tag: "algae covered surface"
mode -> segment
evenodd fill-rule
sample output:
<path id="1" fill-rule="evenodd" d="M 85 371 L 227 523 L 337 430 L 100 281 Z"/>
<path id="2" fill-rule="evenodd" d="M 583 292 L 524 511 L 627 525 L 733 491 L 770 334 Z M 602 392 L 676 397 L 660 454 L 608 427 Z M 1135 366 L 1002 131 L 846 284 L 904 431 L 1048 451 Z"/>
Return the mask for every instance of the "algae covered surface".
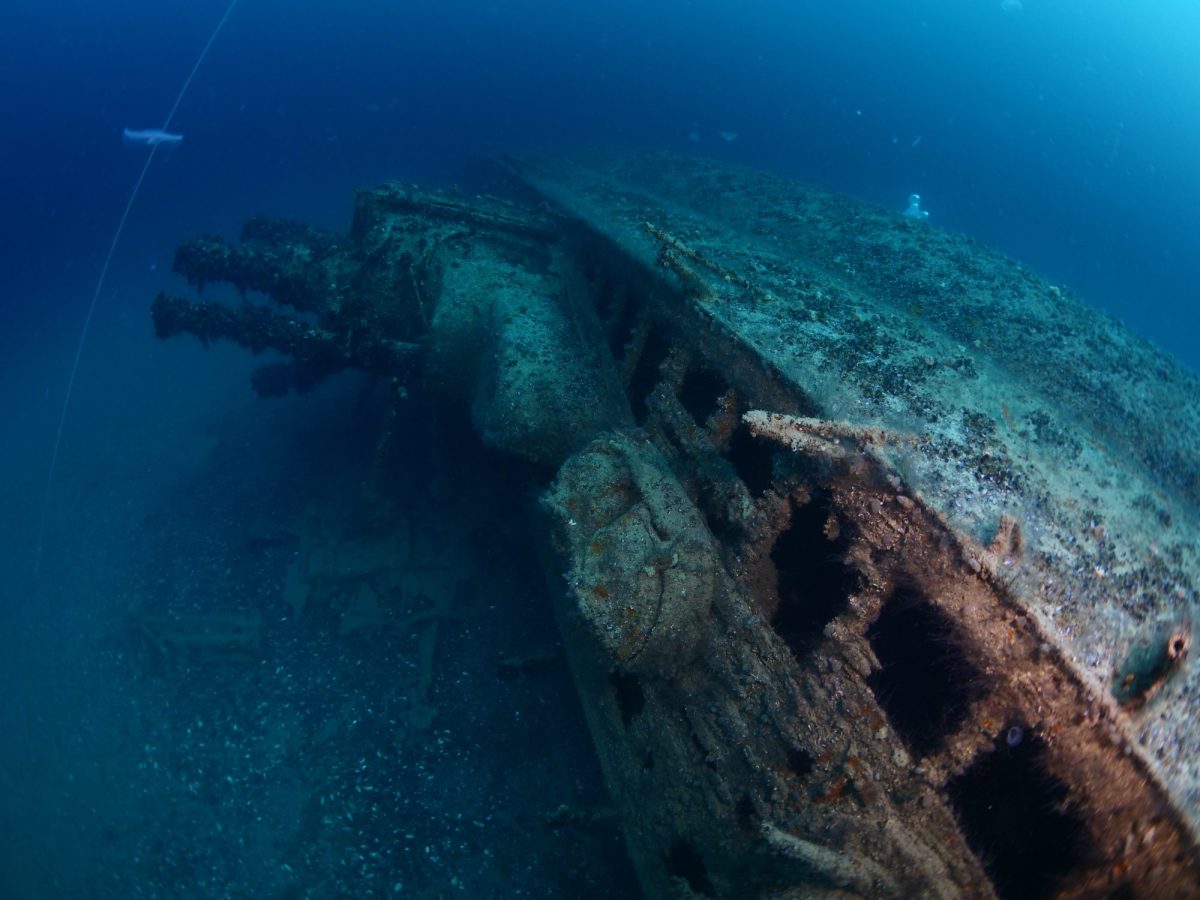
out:
<path id="1" fill-rule="evenodd" d="M 1190 715 L 1200 687 L 1195 667 L 1164 666 L 1154 696 L 1122 697 L 1128 654 L 1161 641 L 1164 633 L 1184 634 L 1186 652 L 1197 588 L 1197 508 L 1200 503 L 1200 378 L 1121 324 L 1012 261 L 963 236 L 882 209 L 780 178 L 698 159 L 656 153 L 625 155 L 596 153 L 517 164 L 519 175 L 565 215 L 664 273 L 722 337 L 738 341 L 812 401 L 808 413 L 857 425 L 879 425 L 915 436 L 915 446 L 888 452 L 895 470 L 949 525 L 986 545 L 1006 515 L 1017 519 L 1025 546 L 1021 561 L 1008 560 L 1002 574 L 1016 599 L 1090 687 L 1097 707 L 1124 701 L 1124 734 L 1196 825 L 1200 820 L 1200 736 Z"/>
<path id="2" fill-rule="evenodd" d="M 295 526 L 297 548 L 279 582 L 289 619 L 323 626 L 340 641 L 404 637 L 410 677 L 388 729 L 419 744 L 448 710 L 437 694 L 444 638 L 489 610 L 515 626 L 528 614 L 559 634 L 628 858 L 647 897 L 852 889 L 862 896 L 1084 896 L 1149 880 L 1195 894 L 1196 789 L 1189 730 L 1196 481 L 1194 376 L 1113 320 L 981 245 L 918 220 L 726 164 L 666 154 L 586 154 L 505 163 L 483 195 L 389 184 L 360 194 L 346 235 L 253 219 L 237 245 L 206 236 L 181 243 L 175 270 L 196 284 L 224 282 L 266 294 L 240 304 L 160 295 L 152 307 L 156 331 L 279 351 L 288 362 L 260 365 L 250 380 L 261 397 L 324 392 L 347 368 L 365 373 L 378 417 L 364 453 L 366 521 L 309 511 Z M 141 628 L 159 654 L 247 654 L 272 641 L 264 619 L 165 620 L 148 609 Z M 550 601 L 537 610 L 478 603 L 501 561 L 487 552 L 495 530 L 510 537 L 506 561 L 535 551 Z M 429 555 L 428 534 L 439 515 L 481 539 L 452 563 Z M 536 671 L 558 652 L 546 644 L 497 664 L 500 679 Z M 424 512 L 410 502 L 427 480 L 445 490 Z M 567 808 L 565 817 L 609 821 L 610 811 Z M 471 560 L 479 567 L 478 588 L 456 587 Z"/>

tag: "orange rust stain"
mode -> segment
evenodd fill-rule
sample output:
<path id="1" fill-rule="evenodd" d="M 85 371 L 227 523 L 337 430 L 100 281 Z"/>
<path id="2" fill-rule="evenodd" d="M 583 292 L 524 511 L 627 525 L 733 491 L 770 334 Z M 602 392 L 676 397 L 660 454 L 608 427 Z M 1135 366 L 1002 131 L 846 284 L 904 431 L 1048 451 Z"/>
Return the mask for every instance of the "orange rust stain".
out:
<path id="1" fill-rule="evenodd" d="M 829 789 L 829 790 L 813 799 L 813 804 L 822 804 L 835 802 L 842 799 L 849 784 L 849 780 L 847 776 L 841 775 Z"/>
<path id="2" fill-rule="evenodd" d="M 870 723 L 873 731 L 888 725 L 887 721 L 881 714 L 878 708 L 869 703 L 863 703 L 859 709 L 859 715 Z"/>
<path id="3" fill-rule="evenodd" d="M 737 413 L 737 404 L 735 392 L 729 389 L 719 400 L 720 408 L 718 413 L 719 417 L 712 435 L 713 442 L 723 446 L 730 440 L 735 429 L 740 423 L 740 418 Z"/>

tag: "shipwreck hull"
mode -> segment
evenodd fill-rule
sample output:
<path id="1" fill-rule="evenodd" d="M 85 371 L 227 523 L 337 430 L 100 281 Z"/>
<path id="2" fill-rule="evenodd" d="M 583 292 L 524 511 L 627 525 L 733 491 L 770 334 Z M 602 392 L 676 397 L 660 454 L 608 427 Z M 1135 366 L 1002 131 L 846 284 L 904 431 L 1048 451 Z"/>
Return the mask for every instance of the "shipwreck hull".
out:
<path id="1" fill-rule="evenodd" d="M 381 373 L 469 414 L 484 441 L 517 460 L 543 498 L 531 521 L 531 541 L 542 540 L 561 630 L 610 791 L 647 897 L 875 897 L 1200 896 L 1195 836 L 1197 732 L 1188 718 L 1198 680 L 1186 663 L 1196 588 L 1197 378 L 1113 322 L 973 242 L 862 204 L 705 161 L 644 154 L 509 164 L 506 175 L 517 204 L 388 187 L 362 194 L 350 238 L 288 241 L 331 248 L 317 265 L 303 253 L 285 279 L 269 277 L 278 252 L 185 254 L 181 266 L 197 281 L 236 277 L 300 296 L 339 355 L 318 362 Z M 196 305 L 163 297 L 155 312 L 183 330 L 296 352 L 232 324 L 206 334 Z M 319 299 L 335 263 L 346 296 Z"/>

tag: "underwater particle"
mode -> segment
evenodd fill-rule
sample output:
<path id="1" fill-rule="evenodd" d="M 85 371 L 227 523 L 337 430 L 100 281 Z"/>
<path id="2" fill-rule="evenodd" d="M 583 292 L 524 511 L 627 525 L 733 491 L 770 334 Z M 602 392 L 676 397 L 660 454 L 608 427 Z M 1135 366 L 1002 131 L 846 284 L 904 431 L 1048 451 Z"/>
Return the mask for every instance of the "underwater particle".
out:
<path id="1" fill-rule="evenodd" d="M 147 146 L 168 145 L 176 145 L 182 141 L 183 135 L 170 133 L 160 129 L 136 129 L 124 128 L 123 133 L 123 140 L 130 144 L 139 144 Z"/>
<path id="2" fill-rule="evenodd" d="M 919 194 L 914 193 L 909 195 L 908 200 L 908 204 L 903 214 L 905 217 L 918 220 L 923 220 L 928 218 L 929 213 L 925 210 L 921 208 L 921 198 Z"/>
<path id="3" fill-rule="evenodd" d="M 1114 675 L 1112 687 L 1113 696 L 1125 707 L 1139 707 L 1146 704 L 1185 660 L 1190 648 L 1192 637 L 1191 621 L 1189 616 L 1181 619 L 1158 623 L 1151 632 L 1135 641 Z"/>

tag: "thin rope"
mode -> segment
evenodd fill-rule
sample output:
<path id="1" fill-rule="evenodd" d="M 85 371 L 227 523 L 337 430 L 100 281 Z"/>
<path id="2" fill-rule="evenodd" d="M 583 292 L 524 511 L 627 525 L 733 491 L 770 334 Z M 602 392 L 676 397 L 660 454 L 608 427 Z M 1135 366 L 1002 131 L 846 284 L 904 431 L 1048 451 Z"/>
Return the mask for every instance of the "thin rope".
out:
<path id="1" fill-rule="evenodd" d="M 83 352 L 100 295 L 113 257 L 128 218 L 158 148 L 158 144 L 153 144 L 126 203 L 106 256 L 86 314 L 68 380 L 56 432 L 41 510 L 34 564 L 34 575 L 39 574 L 50 502 L 64 429 Z M 204 60 L 239 1 L 232 0 L 195 62 L 176 98 L 160 130 L 167 131 L 185 95 Z"/>

